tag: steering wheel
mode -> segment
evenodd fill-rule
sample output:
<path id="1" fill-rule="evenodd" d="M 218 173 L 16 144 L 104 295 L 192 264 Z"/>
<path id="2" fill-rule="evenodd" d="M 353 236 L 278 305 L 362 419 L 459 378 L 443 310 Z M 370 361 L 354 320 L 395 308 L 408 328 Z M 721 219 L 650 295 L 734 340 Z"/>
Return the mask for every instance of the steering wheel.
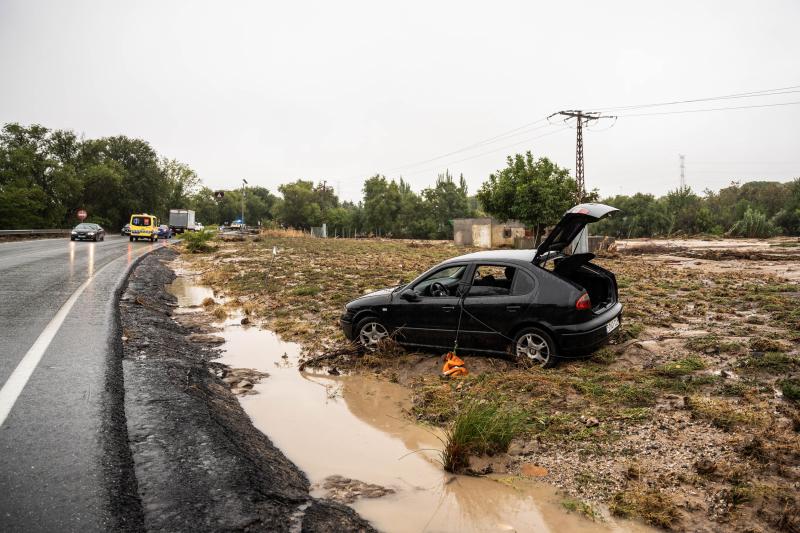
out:
<path id="1" fill-rule="evenodd" d="M 440 282 L 435 282 L 431 284 L 430 289 L 431 294 L 436 297 L 449 296 L 449 293 L 446 287 Z"/>

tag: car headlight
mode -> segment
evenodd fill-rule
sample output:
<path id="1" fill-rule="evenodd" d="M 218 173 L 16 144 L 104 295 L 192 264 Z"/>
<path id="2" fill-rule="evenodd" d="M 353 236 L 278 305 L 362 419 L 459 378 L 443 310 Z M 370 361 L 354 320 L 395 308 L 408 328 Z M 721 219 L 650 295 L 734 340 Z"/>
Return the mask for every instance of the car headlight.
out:
<path id="1" fill-rule="evenodd" d="M 93 235 L 96 233 L 94 232 L 88 232 L 87 235 Z"/>
<path id="2" fill-rule="evenodd" d="M 73 230 L 72 229 L 71 234 L 77 234 L 77 231 Z"/>

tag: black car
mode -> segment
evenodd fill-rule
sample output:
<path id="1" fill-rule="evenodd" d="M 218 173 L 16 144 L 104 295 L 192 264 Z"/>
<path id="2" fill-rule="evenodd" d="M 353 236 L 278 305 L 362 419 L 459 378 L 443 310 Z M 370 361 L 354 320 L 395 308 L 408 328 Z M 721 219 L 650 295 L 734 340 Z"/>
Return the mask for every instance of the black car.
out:
<path id="1" fill-rule="evenodd" d="M 121 232 L 121 236 L 130 236 L 131 232 L 130 228 L 130 224 L 126 224 L 122 227 Z"/>
<path id="2" fill-rule="evenodd" d="M 79 240 L 84 240 L 103 241 L 105 237 L 105 230 L 97 224 L 91 223 L 80 223 L 71 231 L 71 235 L 70 237 L 72 241 Z"/>
<path id="3" fill-rule="evenodd" d="M 571 208 L 536 250 L 500 250 L 472 253 L 447 260 L 425 272 L 409 284 L 381 290 L 361 297 L 347 304 L 340 323 L 346 337 L 361 344 L 366 349 L 374 350 L 383 338 L 391 334 L 402 345 L 451 351 L 457 339 L 459 350 L 470 353 L 510 353 L 518 358 L 548 367 L 553 366 L 559 357 L 576 357 L 590 353 L 604 343 L 621 322 L 622 305 L 618 300 L 618 289 L 615 274 L 590 262 L 595 256 L 590 253 L 566 254 L 567 250 L 586 225 L 619 210 L 608 205 L 588 203 Z"/>

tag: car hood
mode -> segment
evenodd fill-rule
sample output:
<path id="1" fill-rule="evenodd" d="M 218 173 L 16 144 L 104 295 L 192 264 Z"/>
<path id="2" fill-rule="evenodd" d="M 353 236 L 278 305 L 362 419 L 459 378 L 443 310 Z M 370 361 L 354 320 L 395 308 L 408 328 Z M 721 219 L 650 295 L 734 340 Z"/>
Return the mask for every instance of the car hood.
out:
<path id="1" fill-rule="evenodd" d="M 371 292 L 353 300 L 347 304 L 348 306 L 352 304 L 361 305 L 367 304 L 370 305 L 378 305 L 382 303 L 389 303 L 394 287 L 390 287 Z"/>
<path id="2" fill-rule="evenodd" d="M 583 203 L 570 208 L 537 249 L 533 261 L 536 262 L 539 257 L 549 251 L 556 251 L 560 252 L 570 245 L 587 224 L 598 221 L 612 213 L 619 211 L 618 209 L 604 204 L 596 203 Z"/>

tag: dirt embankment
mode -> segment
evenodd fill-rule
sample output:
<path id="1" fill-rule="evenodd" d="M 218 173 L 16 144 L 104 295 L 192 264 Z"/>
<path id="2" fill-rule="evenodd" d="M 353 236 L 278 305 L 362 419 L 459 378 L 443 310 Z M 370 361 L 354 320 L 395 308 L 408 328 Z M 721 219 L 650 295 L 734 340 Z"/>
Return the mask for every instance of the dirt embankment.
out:
<path id="1" fill-rule="evenodd" d="M 373 531 L 368 523 L 346 506 L 309 497 L 309 480 L 263 433 L 255 429 L 228 387 L 218 376 L 218 365 L 210 362 L 218 354 L 208 345 L 189 340 L 193 330 L 174 321 L 171 317 L 176 302 L 163 288 L 176 277 L 164 262 L 175 257 L 175 251 L 163 249 L 148 256 L 132 273 L 120 304 L 123 330 L 125 405 L 130 443 L 146 529 L 165 531 Z"/>
<path id="2" fill-rule="evenodd" d="M 616 274 L 625 308 L 623 326 L 614 344 L 598 352 L 591 360 L 568 363 L 551 370 L 521 369 L 509 360 L 465 356 L 470 375 L 459 380 L 442 382 L 437 375 L 440 364 L 434 354 L 391 352 L 327 361 L 338 368 L 374 374 L 411 388 L 413 400 L 412 418 L 436 425 L 448 425 L 462 406 L 475 401 L 493 401 L 523 413 L 527 422 L 524 432 L 497 464 L 510 474 L 532 472 L 577 498 L 590 516 L 594 505 L 608 505 L 616 515 L 636 518 L 660 527 L 692 531 L 800 531 L 800 339 L 800 307 L 797 262 L 774 255 L 795 255 L 794 242 L 758 244 L 769 249 L 769 260 L 747 249 L 747 259 L 739 259 L 740 242 L 729 251 L 719 242 L 709 259 L 675 256 L 672 248 L 638 256 L 622 255 L 597 260 Z M 465 251 L 445 244 L 422 246 L 399 242 L 263 237 L 238 243 L 224 243 L 214 255 L 186 256 L 205 282 L 229 297 L 226 306 L 241 306 L 250 319 L 304 345 L 310 356 L 340 345 L 343 340 L 336 323 L 343 304 L 365 292 L 405 281 L 437 262 Z M 707 254 L 704 247 L 688 242 L 673 243 L 695 254 Z"/>

